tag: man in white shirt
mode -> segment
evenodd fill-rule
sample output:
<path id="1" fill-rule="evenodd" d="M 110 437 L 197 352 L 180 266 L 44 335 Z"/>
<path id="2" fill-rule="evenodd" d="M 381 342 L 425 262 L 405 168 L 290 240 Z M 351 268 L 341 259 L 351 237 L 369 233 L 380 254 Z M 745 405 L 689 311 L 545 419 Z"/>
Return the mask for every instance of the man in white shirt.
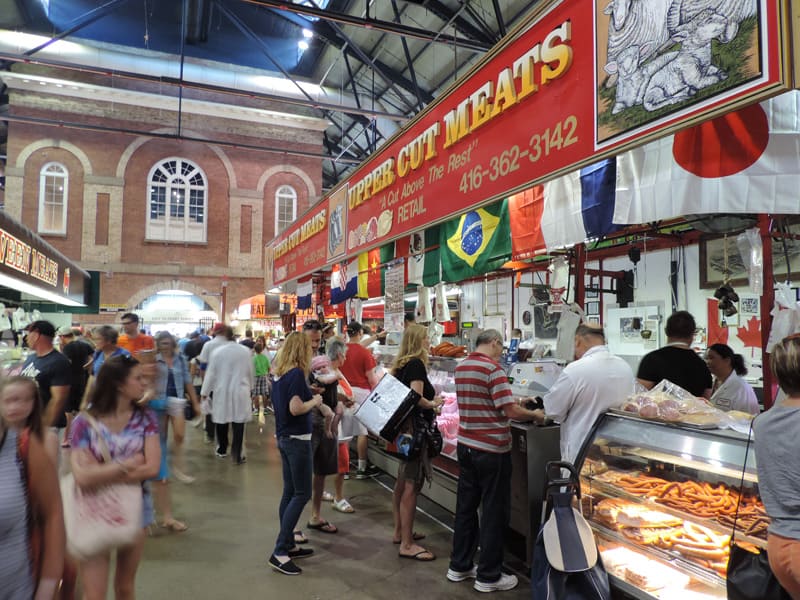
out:
<path id="1" fill-rule="evenodd" d="M 631 367 L 622 359 L 610 353 L 605 343 L 605 337 L 602 328 L 582 324 L 577 327 L 575 338 L 575 361 L 567 365 L 551 389 L 543 398 L 545 414 L 561 425 L 560 442 L 562 460 L 574 462 L 597 417 L 612 407 L 620 405 L 633 390 L 634 376 Z"/>

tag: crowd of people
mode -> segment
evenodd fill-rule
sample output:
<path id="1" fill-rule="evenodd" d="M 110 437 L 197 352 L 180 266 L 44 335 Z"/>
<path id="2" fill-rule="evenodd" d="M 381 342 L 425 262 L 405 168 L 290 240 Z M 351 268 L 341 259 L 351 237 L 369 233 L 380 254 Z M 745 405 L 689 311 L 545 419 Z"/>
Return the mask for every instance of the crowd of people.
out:
<path id="1" fill-rule="evenodd" d="M 112 555 L 115 559 L 113 588 L 116 598 L 133 598 L 137 569 L 148 529 L 157 524 L 176 534 L 189 528 L 174 516 L 168 483 L 172 476 L 188 485 L 195 480 L 187 470 L 183 447 L 187 419 L 203 429 L 219 458 L 231 455 L 233 466 L 246 464 L 245 425 L 257 414 L 272 413 L 284 484 L 278 508 L 279 532 L 267 564 L 285 576 L 303 573 L 296 561 L 313 555 L 303 528 L 330 535 L 339 531 L 323 508 L 347 514 L 356 511 L 343 492 L 350 469 L 350 445 L 355 437 L 357 478 L 369 478 L 373 472 L 367 462 L 367 430 L 353 414 L 384 374 L 367 346 L 375 341 L 357 321 L 346 324 L 346 340 L 328 325 L 309 319 L 299 331 L 289 333 L 271 362 L 264 341 L 249 334 L 238 344 L 231 327 L 221 324 L 178 341 L 167 331 L 152 337 L 141 331 L 138 316 L 131 312 L 122 316 L 122 335 L 109 325 L 93 330 L 88 341 L 74 328 L 57 329 L 47 321 L 32 322 L 25 337 L 30 353 L 19 375 L 5 380 L 0 387 L 0 589 L 1 598 L 72 598 L 79 577 L 85 598 L 106 598 Z M 649 388 L 665 378 L 725 410 L 760 411 L 755 396 L 745 381 L 743 360 L 725 344 L 713 344 L 701 360 L 691 347 L 696 327 L 691 314 L 680 310 L 666 321 L 667 345 L 643 357 L 635 377 L 628 363 L 610 353 L 601 327 L 579 324 L 574 337 L 575 357 L 542 400 L 543 408 L 531 409 L 515 398 L 500 359 L 504 351 L 504 336 L 491 328 L 478 334 L 472 351 L 455 369 L 455 386 L 460 420 L 457 451 L 459 471 L 453 539 L 446 579 L 455 582 L 471 580 L 477 592 L 505 591 L 518 586 L 517 577 L 503 570 L 504 534 L 509 524 L 511 500 L 511 420 L 544 422 L 548 418 L 561 424 L 561 459 L 574 462 L 596 418 L 639 384 Z M 414 441 L 414 453 L 397 450 L 399 464 L 392 499 L 394 539 L 400 559 L 435 561 L 437 556 L 421 543 L 426 536 L 414 530 L 418 494 L 432 475 L 431 460 L 436 454 L 435 415 L 443 401 L 429 379 L 428 329 L 409 320 L 389 373 L 418 394 L 417 404 L 400 428 L 400 436 Z M 800 339 L 786 338 L 772 356 L 772 368 L 787 397 L 777 409 L 756 420 L 756 451 L 771 460 L 758 462 L 760 488 L 767 511 L 773 518 L 769 541 L 771 563 L 782 584 L 794 594 L 800 590 L 792 551 L 800 542 L 795 526 L 798 510 L 783 470 L 778 473 L 772 466 L 792 463 L 788 455 L 770 441 L 793 435 L 800 393 L 797 380 Z M 141 527 L 135 538 L 116 548 L 85 556 L 70 555 L 57 474 L 61 460 L 67 461 L 77 487 L 86 490 L 121 484 L 141 488 Z M 299 519 L 310 501 L 312 510 L 304 526 Z M 328 477 L 334 478 L 334 494 L 325 491 Z"/>

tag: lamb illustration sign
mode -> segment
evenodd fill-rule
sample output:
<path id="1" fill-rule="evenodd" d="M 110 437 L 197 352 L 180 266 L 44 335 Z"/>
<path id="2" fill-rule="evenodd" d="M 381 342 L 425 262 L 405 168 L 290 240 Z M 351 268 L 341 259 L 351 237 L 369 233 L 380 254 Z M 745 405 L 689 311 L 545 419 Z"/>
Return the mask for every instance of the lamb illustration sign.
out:
<path id="1" fill-rule="evenodd" d="M 788 64 L 781 26 L 786 4 L 777 0 L 564 0 L 544 3 L 541 9 L 513 32 L 457 85 L 431 105 L 331 194 L 346 199 L 344 217 L 346 254 L 351 256 L 628 148 L 785 89 Z"/>

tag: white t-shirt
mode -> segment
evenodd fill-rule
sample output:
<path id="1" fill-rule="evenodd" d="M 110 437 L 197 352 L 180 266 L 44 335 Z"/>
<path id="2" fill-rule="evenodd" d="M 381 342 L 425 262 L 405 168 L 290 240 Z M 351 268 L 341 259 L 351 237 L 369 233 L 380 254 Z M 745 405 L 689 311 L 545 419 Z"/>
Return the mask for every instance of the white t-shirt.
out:
<path id="1" fill-rule="evenodd" d="M 619 406 L 634 389 L 634 375 L 630 366 L 622 359 L 610 353 L 607 346 L 599 345 L 591 348 L 579 359 L 566 366 L 553 386 L 543 399 L 546 416 L 561 424 L 560 443 L 562 460 L 574 462 L 586 438 L 598 416 L 612 407 Z"/>
<path id="2" fill-rule="evenodd" d="M 756 415 L 760 413 L 760 409 L 756 395 L 751 386 L 738 375 L 733 371 L 713 394 L 710 400 L 717 408 L 726 411 L 735 410 L 745 412 Z"/>

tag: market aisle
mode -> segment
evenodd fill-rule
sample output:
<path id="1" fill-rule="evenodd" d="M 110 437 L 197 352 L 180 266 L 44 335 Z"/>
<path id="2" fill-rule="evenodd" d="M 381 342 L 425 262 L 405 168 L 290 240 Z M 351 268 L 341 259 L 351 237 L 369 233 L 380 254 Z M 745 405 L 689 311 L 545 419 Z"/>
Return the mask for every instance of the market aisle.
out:
<path id="1" fill-rule="evenodd" d="M 213 447 L 203 444 L 201 430 L 188 427 L 187 460 L 198 481 L 190 485 L 172 483 L 174 514 L 189 525 L 187 533 L 169 534 L 162 529 L 147 541 L 137 580 L 137 597 L 148 600 L 278 598 L 320 600 L 386 600 L 422 597 L 443 600 L 478 596 L 470 582 L 452 583 L 445 579 L 452 535 L 444 526 L 418 513 L 415 529 L 428 535 L 423 543 L 437 555 L 437 560 L 426 563 L 397 558 L 397 547 L 391 543 L 392 527 L 390 492 L 376 481 L 345 481 L 346 494 L 358 512 L 348 515 L 335 512 L 324 502 L 322 515 L 341 529 L 334 535 L 305 530 L 316 555 L 298 562 L 305 572 L 296 578 L 273 572 L 266 564 L 277 534 L 277 506 L 281 491 L 280 461 L 269 416 L 262 434 L 255 423 L 247 427 L 248 464 L 238 467 L 213 455 Z M 529 585 L 524 580 L 517 589 L 499 594 L 504 600 L 530 599 Z M 307 522 L 309 509 L 305 511 L 300 524 Z"/>

